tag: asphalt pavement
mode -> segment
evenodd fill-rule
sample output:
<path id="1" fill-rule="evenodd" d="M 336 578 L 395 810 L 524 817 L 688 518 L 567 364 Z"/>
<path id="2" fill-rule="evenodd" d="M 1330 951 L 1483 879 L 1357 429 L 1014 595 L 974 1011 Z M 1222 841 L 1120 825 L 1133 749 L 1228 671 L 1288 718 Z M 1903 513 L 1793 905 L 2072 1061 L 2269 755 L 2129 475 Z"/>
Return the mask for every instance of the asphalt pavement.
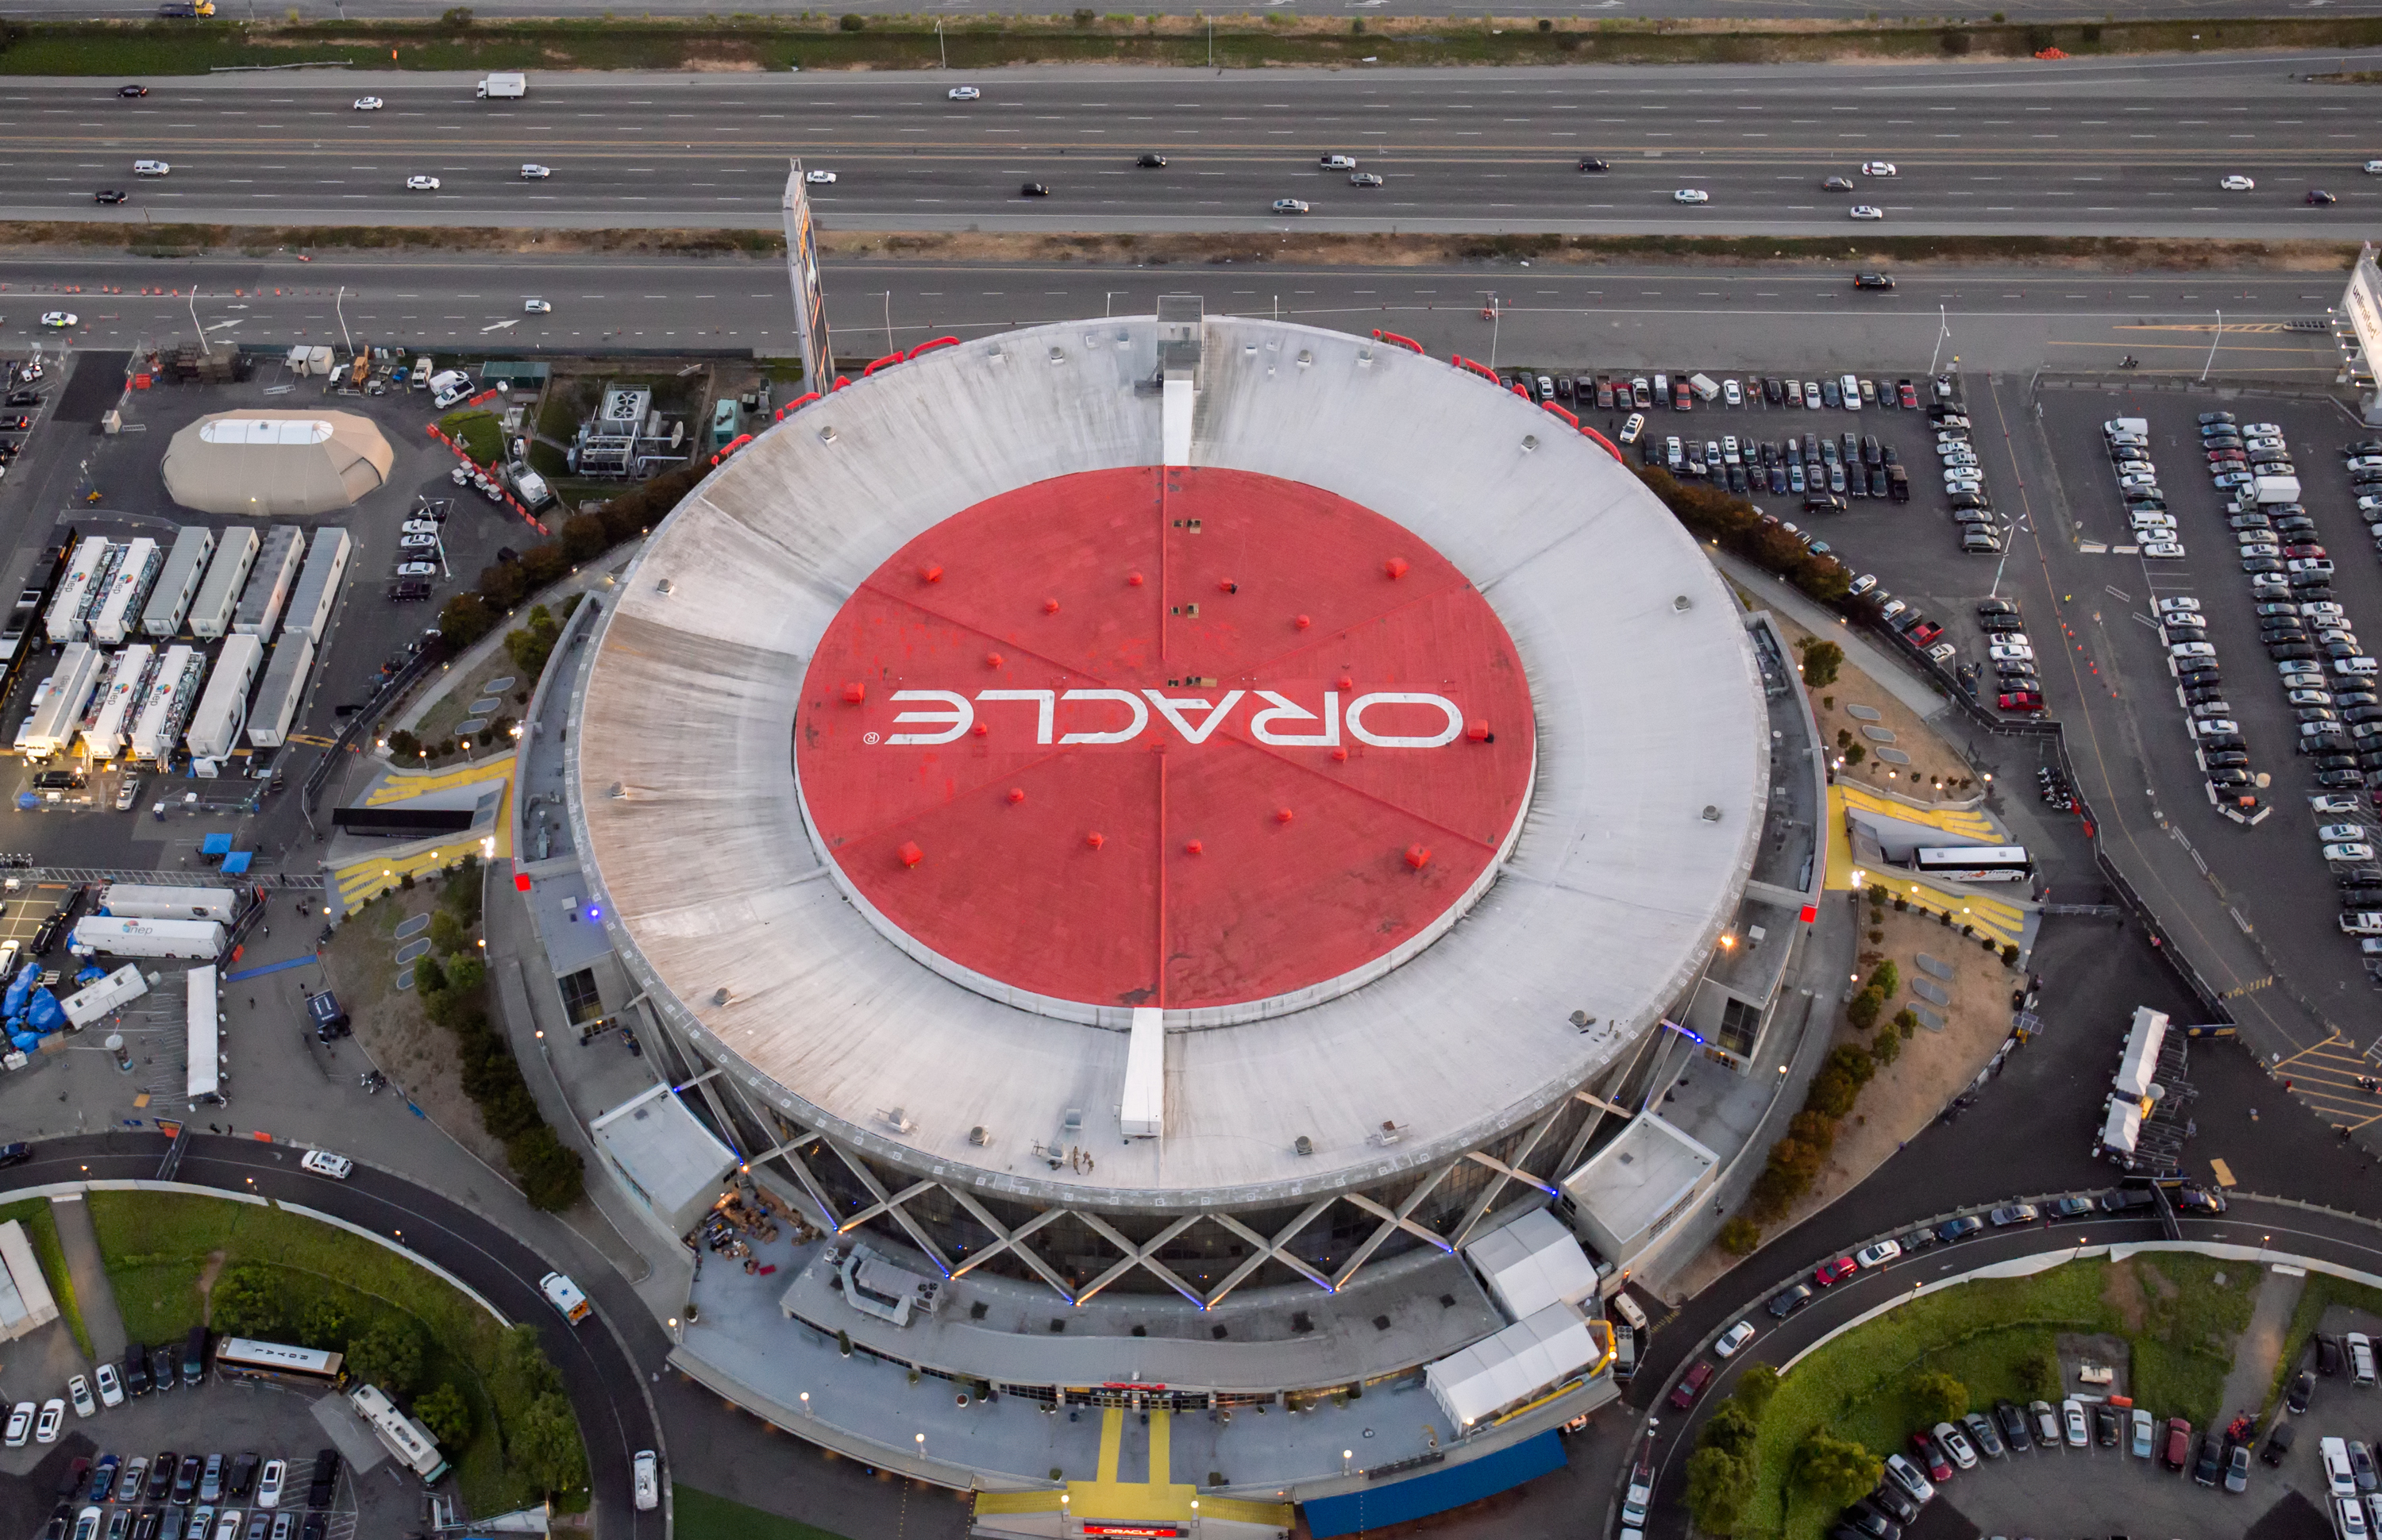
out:
<path id="1" fill-rule="evenodd" d="M 2270 15 L 2276 8 L 2271 0 L 2181 0 L 2154 8 L 2139 6 L 2116 8 L 2090 0 L 1936 0 L 1924 7 L 1879 8 L 1861 0 L 1735 0 L 1724 12 L 1710 0 L 1566 0 L 1533 10 L 1531 16 L 1582 20 L 1646 18 L 1799 19 L 1882 19 L 1889 23 L 1924 25 L 1946 18 L 1979 22 L 2003 18 L 2020 22 Z M 1480 19 L 1505 14 L 1487 7 L 1451 6 L 1443 0 L 1340 0 L 1299 6 L 1296 0 L 1261 0 L 1260 10 L 1311 17 L 1399 16 Z M 422 20 L 439 17 L 450 8 L 444 0 L 309 0 L 308 4 L 276 8 L 311 21 L 374 18 Z M 0 14 L 11 18 L 141 20 L 154 17 L 154 6 L 140 0 L 12 0 Z M 484 18 L 611 18 L 619 13 L 604 0 L 485 0 L 471 8 Z M 942 0 L 934 14 L 956 17 L 996 17 L 1019 14 L 997 0 Z M 838 12 L 916 19 L 906 0 L 849 0 Z M 639 11 L 658 18 L 716 16 L 702 0 L 662 0 Z M 1203 15 L 1197 0 L 1149 0 L 1131 14 Z M 2376 14 L 2376 5 L 2350 0 L 2327 6 L 2327 14 L 2351 17 Z M 224 16 L 246 15 L 227 0 Z"/>
<path id="2" fill-rule="evenodd" d="M 2360 170 L 2382 147 L 2360 88 L 2310 84 L 2303 75 L 2372 66 L 2366 55 L 2264 54 L 2092 61 L 1560 68 L 1207 71 L 1051 66 L 972 74 L 915 71 L 686 75 L 534 73 L 524 100 L 476 101 L 471 75 L 306 71 L 151 79 L 146 98 L 118 98 L 113 79 L 22 79 L 0 87 L 13 153 L 0 167 L 0 218 L 557 227 L 775 227 L 789 156 L 838 179 L 810 189 L 822 222 L 851 230 L 1221 231 L 1284 228 L 1824 235 L 2019 233 L 2355 239 L 2382 204 L 2382 181 Z M 1326 156 L 1349 155 L 1382 186 L 1357 188 Z M 166 162 L 168 175 L 135 177 L 141 159 Z M 2302 200 L 2319 187 L 2339 202 L 2312 209 Z M 129 193 L 121 205 L 93 205 L 101 189 Z M 2233 174 L 2255 180 L 2254 190 L 2219 190 Z M 949 100 L 957 85 L 979 87 L 980 100 Z"/>

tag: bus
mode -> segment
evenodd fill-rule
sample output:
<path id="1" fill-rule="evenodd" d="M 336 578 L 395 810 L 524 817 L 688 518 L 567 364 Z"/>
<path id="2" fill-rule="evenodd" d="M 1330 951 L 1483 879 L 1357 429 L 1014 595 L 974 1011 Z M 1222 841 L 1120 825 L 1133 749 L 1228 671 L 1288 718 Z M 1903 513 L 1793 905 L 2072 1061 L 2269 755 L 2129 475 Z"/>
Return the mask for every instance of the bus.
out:
<path id="1" fill-rule="evenodd" d="M 217 1373 L 224 1377 L 337 1388 L 345 1381 L 341 1354 L 254 1339 L 227 1337 L 219 1340 L 215 1359 Z"/>
<path id="2" fill-rule="evenodd" d="M 1913 864 L 1919 874 L 1966 883 L 2017 882 L 2030 880 L 2034 872 L 2028 851 L 2021 846 L 1998 847 L 1920 848 L 1915 851 Z"/>
<path id="3" fill-rule="evenodd" d="M 385 1449 L 414 1473 L 425 1487 L 434 1485 L 450 1467 L 426 1428 L 399 1411 L 385 1394 L 372 1385 L 359 1385 L 347 1393 L 355 1411 L 371 1427 Z"/>

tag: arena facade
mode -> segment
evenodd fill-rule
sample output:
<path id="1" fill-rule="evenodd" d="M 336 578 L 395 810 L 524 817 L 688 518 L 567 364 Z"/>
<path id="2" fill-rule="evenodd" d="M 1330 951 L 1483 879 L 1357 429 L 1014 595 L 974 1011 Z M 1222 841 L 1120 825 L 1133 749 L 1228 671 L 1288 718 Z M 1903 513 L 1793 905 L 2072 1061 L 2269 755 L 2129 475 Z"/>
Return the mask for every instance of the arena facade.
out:
<path id="1" fill-rule="evenodd" d="M 1086 1312 L 1102 1298 L 1194 1318 L 1258 1298 L 1387 1300 L 1517 1215 L 1547 1207 L 1563 1178 L 1627 1118 L 1604 1093 L 1693 987 L 1746 889 L 1770 788 L 1762 680 L 1737 607 L 1701 550 L 1606 446 L 1482 376 L 1386 339 L 1197 312 L 1197 300 L 1165 301 L 1160 314 L 1044 326 L 930 349 L 796 409 L 723 463 L 654 534 L 613 598 L 571 709 L 569 813 L 595 907 L 644 1004 L 705 1080 L 701 1097 L 750 1165 L 801 1194 L 822 1224 L 927 1277 L 999 1282 Z"/>

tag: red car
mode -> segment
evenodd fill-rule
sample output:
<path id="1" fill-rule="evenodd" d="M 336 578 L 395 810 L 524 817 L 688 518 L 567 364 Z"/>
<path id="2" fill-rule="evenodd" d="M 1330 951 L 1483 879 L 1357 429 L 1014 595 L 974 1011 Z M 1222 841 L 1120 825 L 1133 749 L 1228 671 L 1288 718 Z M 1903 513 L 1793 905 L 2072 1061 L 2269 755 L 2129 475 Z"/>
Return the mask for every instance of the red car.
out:
<path id="1" fill-rule="evenodd" d="M 2285 556 L 2293 558 L 2325 558 L 2328 554 L 2325 547 L 2319 544 L 2298 544 L 2285 546 Z"/>
<path id="2" fill-rule="evenodd" d="M 1897 385 L 1897 395 L 1900 407 L 1907 409 L 1915 409 L 1919 404 L 1915 387 L 1911 382 L 1904 381 Z"/>
<path id="3" fill-rule="evenodd" d="M 1909 1442 L 1914 1456 L 1934 1483 L 1947 1483 L 1953 1475 L 1953 1468 L 1947 1457 L 1929 1435 L 1922 1431 L 1915 1431 L 1910 1435 Z"/>
<path id="4" fill-rule="evenodd" d="M 2044 710 L 2043 700 L 2039 693 L 2032 691 L 2017 691 L 2000 694 L 1998 703 L 2001 710 L 2008 712 L 2034 712 Z"/>
<path id="5" fill-rule="evenodd" d="M 1853 1276 L 1859 1269 L 1855 1259 L 1848 1254 L 1820 1265 L 1813 1274 L 1814 1282 L 1819 1287 L 1824 1289 L 1844 1278 Z"/>
<path id="6" fill-rule="evenodd" d="M 1716 1368 L 1711 1361 L 1702 1361 L 1691 1368 L 1674 1389 L 1669 1399 L 1672 1406 L 1684 1410 L 1691 1405 L 1696 1397 L 1713 1376 Z"/>
<path id="7" fill-rule="evenodd" d="M 1923 647 L 1932 643 L 1942 635 L 1942 628 L 1931 621 L 1923 621 L 1911 629 L 1908 635 L 1915 644 Z"/>

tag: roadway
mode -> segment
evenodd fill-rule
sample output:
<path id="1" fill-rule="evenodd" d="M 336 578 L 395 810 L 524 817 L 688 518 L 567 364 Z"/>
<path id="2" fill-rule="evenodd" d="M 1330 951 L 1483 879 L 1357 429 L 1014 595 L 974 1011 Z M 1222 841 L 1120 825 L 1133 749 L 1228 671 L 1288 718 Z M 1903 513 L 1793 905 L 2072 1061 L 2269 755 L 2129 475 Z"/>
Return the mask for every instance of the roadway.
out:
<path id="1" fill-rule="evenodd" d="M 1198 293 L 1212 312 L 1261 313 L 1341 330 L 1401 332 L 1433 351 L 1573 369 L 1700 367 L 1778 372 L 1811 368 L 1919 370 L 1939 355 L 1970 370 L 2102 369 L 2130 352 L 2151 368 L 2325 383 L 2339 367 L 2329 335 L 2284 332 L 2290 322 L 2321 319 L 2339 299 L 2341 277 L 2323 273 L 2106 275 L 2011 267 L 1910 270 L 1892 293 L 1854 292 L 1844 267 L 1495 263 L 1378 267 L 1281 263 L 1183 265 L 836 259 L 823 268 L 838 352 L 871 357 L 942 335 L 975 336 L 1061 319 L 1153 312 L 1160 293 Z M 782 264 L 739 258 L 344 253 L 153 260 L 113 253 L 49 252 L 0 254 L 0 349 L 61 340 L 37 324 L 53 308 L 77 314 L 74 346 L 128 348 L 193 331 L 260 345 L 368 340 L 434 349 L 581 351 L 731 348 L 769 357 L 792 352 L 790 303 Z M 552 314 L 524 315 L 525 298 L 546 299 Z M 1499 319 L 1480 316 L 1493 296 Z"/>
<path id="2" fill-rule="evenodd" d="M 2135 5 L 2113 7 L 2099 0 L 1932 0 L 1927 6 L 1881 9 L 1864 0 L 1731 0 L 1725 12 L 1711 0 L 1567 0 L 1536 6 L 1529 14 L 1576 23 L 1611 18 L 1847 19 L 1881 18 L 1889 24 L 1926 25 L 1949 17 L 1981 23 L 2003 15 L 2014 22 L 2062 22 L 2258 16 L 2310 7 L 2311 0 L 2282 6 L 2270 0 L 2173 0 L 2156 6 Z M 1479 18 L 1492 14 L 1487 7 L 1448 5 L 1447 0 L 1320 0 L 1301 6 L 1296 0 L 1259 0 L 1257 8 L 1314 18 L 1369 16 Z M 374 18 L 431 20 L 450 8 L 443 0 L 310 0 L 301 6 L 271 7 L 272 14 L 291 11 L 311 21 Z M 12 19 L 151 19 L 156 13 L 150 0 L 7 0 L 0 15 Z M 620 14 L 608 0 L 484 0 L 471 7 L 480 18 L 604 18 Z M 935 16 L 992 18 L 1019 14 L 1003 0 L 939 0 Z M 641 17 L 717 17 L 706 0 L 659 0 L 639 8 Z M 919 19 L 909 0 L 848 0 L 835 11 Z M 1146 0 L 1132 14 L 1203 15 L 1202 0 Z M 2335 0 L 2323 6 L 2326 16 L 2371 16 L 2382 8 L 2372 0 Z M 246 8 L 224 0 L 220 11 L 230 19 L 252 15 L 254 0 Z"/>
<path id="3" fill-rule="evenodd" d="M 841 230 L 1219 231 L 1280 229 L 1831 236 L 2007 234 L 2357 238 L 2382 210 L 2382 178 L 2360 171 L 2382 148 L 2366 95 L 2296 77 L 2372 63 L 2362 55 L 2261 55 L 2038 63 L 1221 72 L 1079 67 L 963 72 L 535 76 L 522 101 L 476 102 L 467 75 L 295 73 L 151 79 L 148 98 L 118 99 L 114 79 L 13 79 L 0 85 L 0 113 L 17 125 L 0 177 L 0 219 L 576 227 L 774 227 L 789 155 L 839 178 L 812 191 L 822 222 Z M 1363 189 L 1317 164 L 1323 153 L 1351 154 L 1386 185 Z M 164 159 L 170 176 L 134 177 L 134 159 Z M 1270 212 L 1284 197 L 1308 202 L 1305 216 Z M 94 206 L 99 189 L 129 191 L 124 205 Z M 979 85 L 981 101 L 947 101 L 956 84 Z M 2302 204 L 2314 187 L 2339 198 L 2330 209 Z M 2219 191 L 2234 173 L 2255 179 L 2254 191 Z M 1892 178 L 1860 174 L 1874 159 L 1898 166 Z M 1856 203 L 1884 210 L 1876 224 L 1850 220 Z M 550 179 L 522 180 L 524 162 L 551 167 Z M 1584 155 L 1611 163 L 1601 175 L 1576 169 Z M 1166 155 L 1165 168 L 1137 168 L 1143 152 Z M 1680 189 L 1708 193 L 1700 206 L 1674 202 Z M 1823 191 L 1828 176 L 1851 178 L 1853 191 Z M 411 177 L 436 177 L 437 190 L 407 190 Z"/>
<path id="4" fill-rule="evenodd" d="M 658 1537 L 667 1534 L 663 1512 L 638 1513 L 631 1500 L 631 1461 L 635 1450 L 659 1448 L 646 1401 L 638 1391 L 643 1374 L 605 1322 L 639 1345 L 639 1359 L 658 1362 L 668 1350 L 660 1330 L 623 1280 L 609 1273 L 582 1280 L 605 1319 L 571 1329 L 546 1305 L 536 1284 L 549 1265 L 505 1229 L 452 1201 L 362 1163 L 345 1183 L 299 1174 L 294 1148 L 203 1135 L 191 1140 L 175 1179 L 180 1182 L 302 1204 L 393 1238 L 470 1285 L 512 1322 L 533 1324 L 565 1382 L 587 1448 L 596 1533 L 606 1536 Z M 155 1178 L 168 1143 L 161 1135 L 116 1133 L 43 1141 L 32 1161 L 8 1170 L 2 1192 L 90 1179 Z"/>

